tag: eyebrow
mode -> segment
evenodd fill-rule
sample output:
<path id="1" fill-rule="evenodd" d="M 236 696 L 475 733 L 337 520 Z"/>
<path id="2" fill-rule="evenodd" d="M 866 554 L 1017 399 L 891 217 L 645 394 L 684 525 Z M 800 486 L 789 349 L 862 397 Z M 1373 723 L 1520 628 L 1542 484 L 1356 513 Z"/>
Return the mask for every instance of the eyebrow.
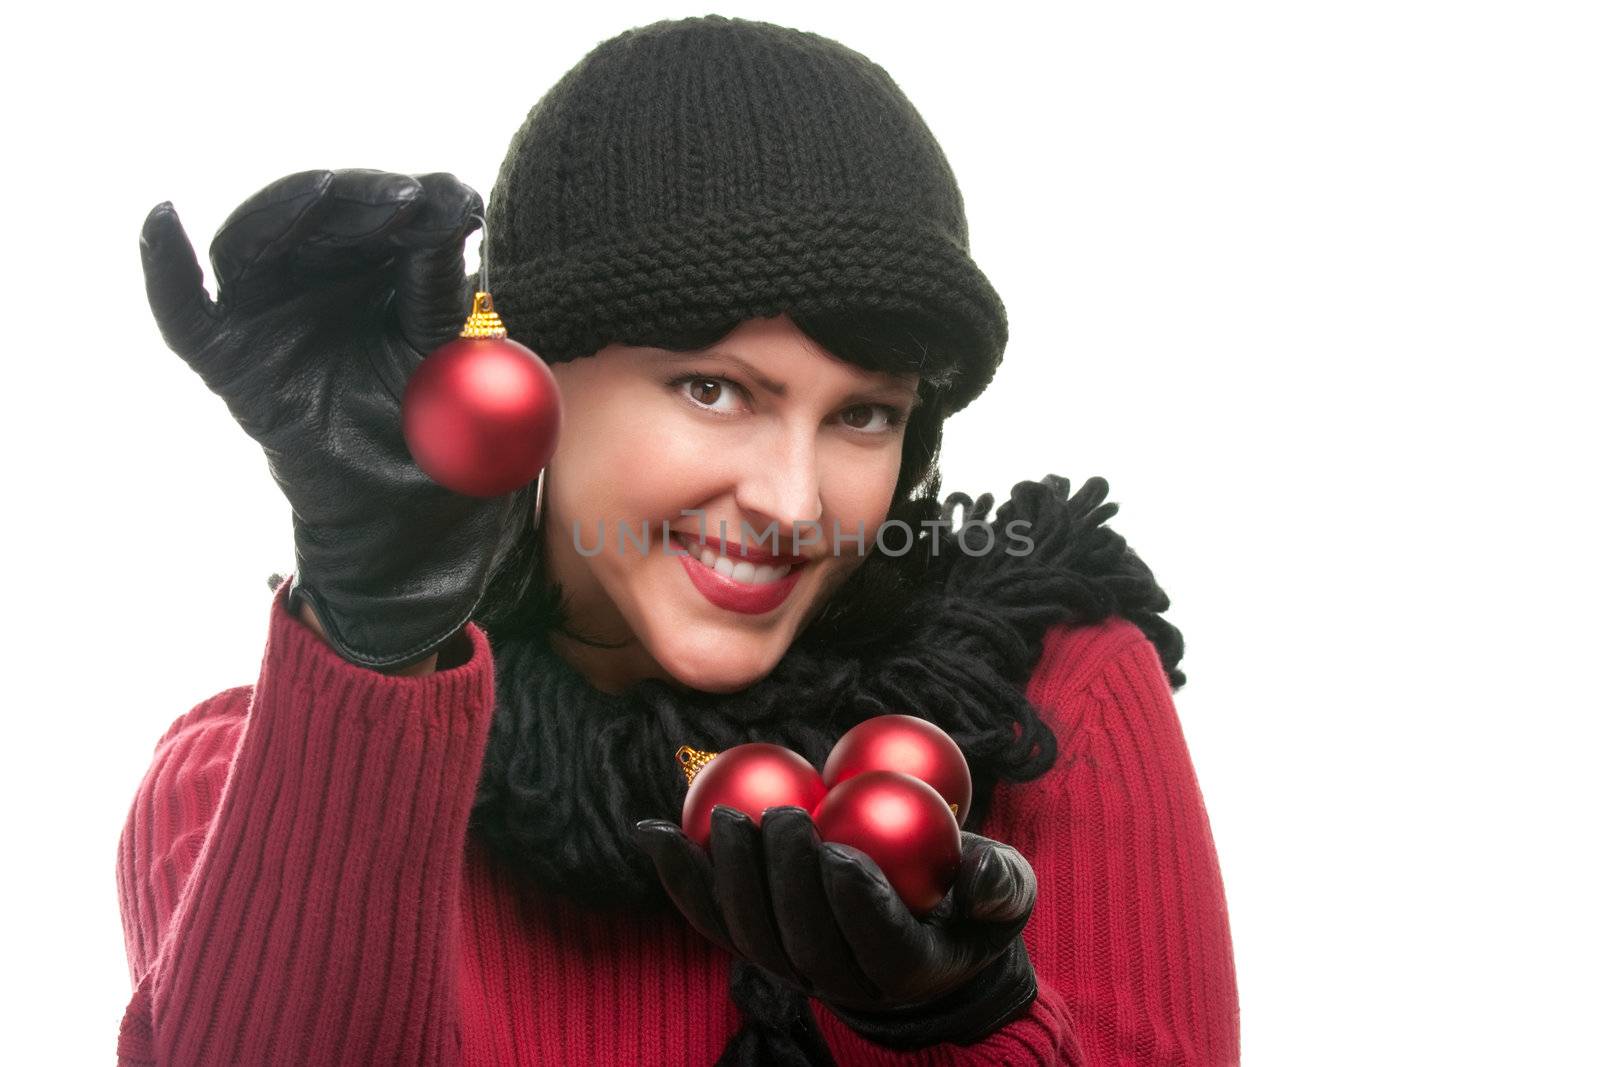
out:
<path id="1" fill-rule="evenodd" d="M 653 360 L 658 363 L 686 363 L 708 358 L 719 358 L 730 362 L 741 368 L 765 391 L 779 397 L 787 396 L 788 386 L 769 378 L 747 360 L 733 353 L 721 350 L 710 349 L 701 351 L 683 352 L 667 350 L 653 356 Z M 887 392 L 896 391 L 895 387 L 869 386 L 854 394 L 852 399 L 880 397 Z M 912 395 L 912 408 L 922 405 L 922 397 L 912 382 L 897 378 L 896 385 L 901 389 L 909 389 Z"/>

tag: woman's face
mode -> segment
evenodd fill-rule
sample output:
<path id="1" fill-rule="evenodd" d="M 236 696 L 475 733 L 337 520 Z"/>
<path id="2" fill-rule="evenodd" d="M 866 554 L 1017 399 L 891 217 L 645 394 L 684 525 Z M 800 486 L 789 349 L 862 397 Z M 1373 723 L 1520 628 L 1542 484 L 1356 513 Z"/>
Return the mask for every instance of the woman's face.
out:
<path id="1" fill-rule="evenodd" d="M 917 377 L 869 372 L 827 354 L 783 315 L 745 322 L 710 348 L 693 353 L 613 344 L 588 357 L 551 366 L 562 393 L 564 428 L 547 471 L 543 534 L 550 570 L 570 600 L 575 629 L 625 647 L 599 650 L 556 636 L 556 648 L 600 689 L 614 693 L 643 677 L 665 678 L 704 692 L 730 692 L 757 681 L 774 667 L 806 623 L 871 550 L 889 507 L 899 472 L 905 419 L 915 401 Z"/>

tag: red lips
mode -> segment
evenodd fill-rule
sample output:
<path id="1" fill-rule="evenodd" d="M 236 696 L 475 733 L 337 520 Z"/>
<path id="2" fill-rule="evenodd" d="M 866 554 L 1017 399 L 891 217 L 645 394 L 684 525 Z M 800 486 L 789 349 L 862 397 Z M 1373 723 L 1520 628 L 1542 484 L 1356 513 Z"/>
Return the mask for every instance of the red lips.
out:
<path id="1" fill-rule="evenodd" d="M 736 581 L 701 562 L 696 546 L 691 542 L 680 551 L 670 553 L 677 556 L 694 586 L 709 602 L 721 608 L 743 614 L 764 614 L 777 608 L 785 601 L 805 572 L 803 564 L 793 566 L 789 573 L 780 579 L 762 584 Z M 782 565 L 786 557 L 776 557 L 766 554 L 771 564 L 752 554 L 741 557 L 726 557 L 757 565 Z M 708 538 L 707 548 L 712 547 Z"/>

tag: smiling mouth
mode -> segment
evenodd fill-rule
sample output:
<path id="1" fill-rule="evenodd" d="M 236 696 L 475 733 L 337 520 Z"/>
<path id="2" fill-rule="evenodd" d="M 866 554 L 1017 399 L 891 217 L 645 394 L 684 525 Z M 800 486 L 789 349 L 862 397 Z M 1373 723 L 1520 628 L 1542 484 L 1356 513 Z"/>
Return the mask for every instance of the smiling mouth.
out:
<path id="1" fill-rule="evenodd" d="M 808 565 L 806 561 L 791 563 L 758 563 L 751 560 L 737 559 L 721 554 L 708 545 L 700 544 L 674 531 L 670 537 L 674 543 L 688 554 L 690 559 L 730 581 L 755 588 L 777 584 L 786 580 Z"/>

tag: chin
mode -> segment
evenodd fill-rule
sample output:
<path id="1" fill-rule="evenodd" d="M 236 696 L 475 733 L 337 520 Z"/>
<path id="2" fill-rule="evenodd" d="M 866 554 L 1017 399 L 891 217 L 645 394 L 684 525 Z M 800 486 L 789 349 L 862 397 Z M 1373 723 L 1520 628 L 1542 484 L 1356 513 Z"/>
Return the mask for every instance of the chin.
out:
<path id="1" fill-rule="evenodd" d="M 758 681 L 771 671 L 776 662 L 768 647 L 772 637 L 759 638 L 718 630 L 705 630 L 702 639 L 685 639 L 680 635 L 669 636 L 661 647 L 655 650 L 654 658 L 679 684 L 701 691 L 720 694 L 738 691 Z"/>

